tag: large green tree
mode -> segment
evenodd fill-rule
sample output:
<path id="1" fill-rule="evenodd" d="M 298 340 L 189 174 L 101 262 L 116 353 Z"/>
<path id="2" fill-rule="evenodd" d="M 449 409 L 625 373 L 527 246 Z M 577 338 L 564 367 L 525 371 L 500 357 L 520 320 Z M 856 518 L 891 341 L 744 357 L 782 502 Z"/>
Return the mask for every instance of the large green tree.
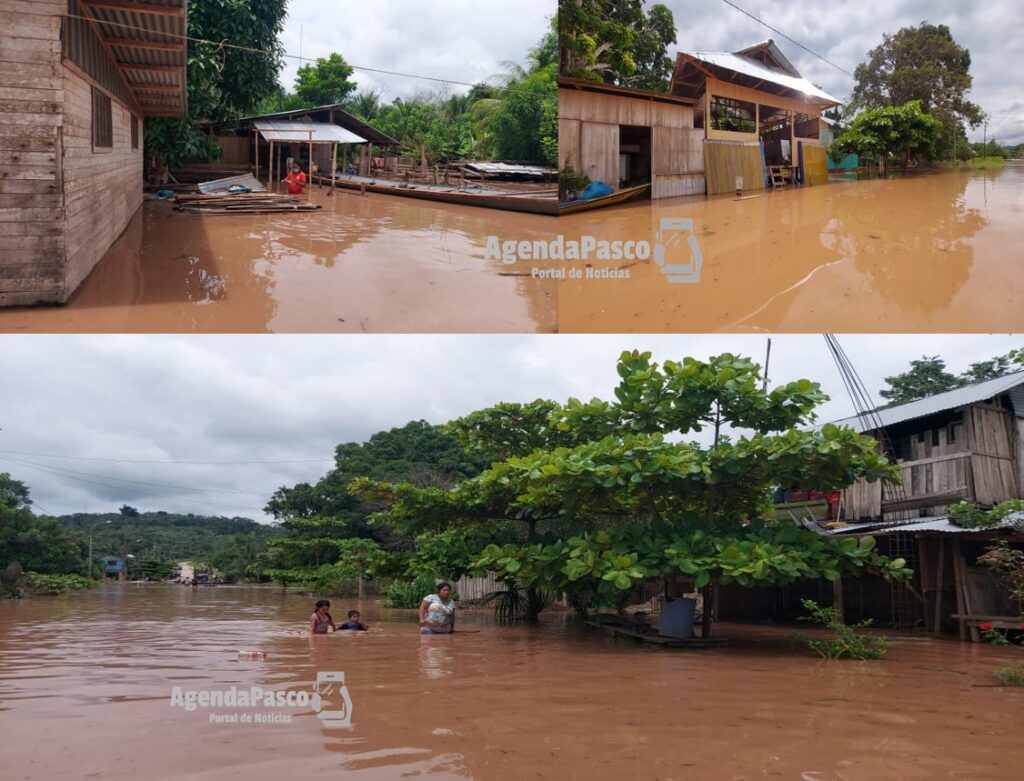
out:
<path id="1" fill-rule="evenodd" d="M 286 0 L 206 0 L 190 4 L 188 11 L 188 35 L 196 40 L 188 41 L 187 64 L 188 117 L 182 119 L 148 118 L 145 124 L 146 154 L 160 162 L 175 165 L 194 157 L 205 157 L 216 152 L 211 138 L 199 128 L 199 123 L 228 120 L 255 110 L 261 101 L 278 89 L 277 78 L 281 68 L 283 49 L 279 40 L 286 14 Z M 220 46 L 220 42 L 258 50 L 248 51 Z"/>
<path id="2" fill-rule="evenodd" d="M 851 99 L 845 110 L 848 115 L 867 109 L 902 105 L 912 101 L 920 101 L 923 111 L 939 119 L 944 127 L 938 151 L 945 157 L 952 156 L 954 136 L 961 143 L 963 123 L 975 127 L 984 119 L 982 109 L 965 97 L 973 85 L 970 72 L 971 56 L 968 49 L 956 43 L 948 26 L 923 22 L 917 26 L 902 28 L 893 34 L 884 34 L 882 43 L 868 53 L 867 61 L 859 65 L 854 72 L 855 84 Z"/>
<path id="3" fill-rule="evenodd" d="M 897 472 L 877 450 L 876 442 L 845 427 L 807 428 L 816 406 L 826 399 L 815 382 L 800 380 L 766 392 L 758 365 L 727 353 L 704 361 L 689 359 L 657 365 L 648 353 L 632 352 L 620 356 L 614 399 L 496 407 L 451 424 L 470 448 L 504 456 L 482 472 L 447 489 L 357 480 L 352 491 L 388 504 L 373 520 L 408 532 L 495 528 L 514 539 L 484 548 L 474 565 L 532 593 L 565 592 L 579 610 L 620 600 L 640 579 L 688 574 L 705 593 L 708 632 L 712 613 L 710 584 L 736 582 L 743 585 L 784 584 L 803 578 L 834 578 L 874 571 L 898 578 L 906 574 L 901 560 L 890 561 L 876 554 L 872 543 L 830 538 L 771 518 L 771 491 L 777 484 L 802 484 L 833 491 L 860 478 L 894 480 Z M 707 430 L 710 441 L 704 445 L 682 437 Z"/>
<path id="4" fill-rule="evenodd" d="M 7 473 L 0 473 L 0 571 L 15 563 L 25 571 L 46 574 L 74 574 L 83 572 L 85 553 L 81 538 L 53 518 L 36 516 L 32 511 L 30 493 L 28 487 Z"/>
<path id="5" fill-rule="evenodd" d="M 942 125 L 938 120 L 922 111 L 919 101 L 912 101 L 903 105 L 869 109 L 858 114 L 840 136 L 833 141 L 829 148 L 829 155 L 836 160 L 848 153 L 855 153 L 878 161 L 882 174 L 886 172 L 888 157 L 893 156 L 900 160 L 902 168 L 906 170 L 912 159 L 933 157 Z"/>
<path id="6" fill-rule="evenodd" d="M 314 63 L 301 66 L 298 70 L 295 85 L 295 93 L 306 105 L 312 107 L 345 102 L 356 89 L 356 84 L 350 80 L 354 70 L 339 53 L 332 53 L 326 58 L 318 58 Z"/>
<path id="7" fill-rule="evenodd" d="M 938 356 L 925 356 L 911 361 L 908 371 L 884 378 L 887 387 L 878 394 L 887 401 L 889 406 L 906 403 L 968 385 L 1004 376 L 1010 373 L 1024 370 L 1024 348 L 985 360 L 971 363 L 968 369 L 958 375 L 947 371 L 944 359 Z"/>

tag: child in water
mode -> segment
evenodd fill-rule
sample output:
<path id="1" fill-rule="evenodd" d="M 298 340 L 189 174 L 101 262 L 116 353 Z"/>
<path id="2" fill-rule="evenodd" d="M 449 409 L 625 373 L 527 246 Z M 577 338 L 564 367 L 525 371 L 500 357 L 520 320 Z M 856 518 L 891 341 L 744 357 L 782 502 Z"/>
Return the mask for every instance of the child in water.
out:
<path id="1" fill-rule="evenodd" d="M 360 612 L 357 610 L 350 610 L 347 614 L 347 621 L 342 624 L 338 627 L 338 631 L 345 630 L 367 631 L 368 627 L 364 624 L 360 622 Z"/>
<path id="2" fill-rule="evenodd" d="M 310 615 L 309 634 L 325 634 L 337 630 L 329 612 L 330 604 L 329 600 L 320 600 L 316 603 L 314 613 Z"/>

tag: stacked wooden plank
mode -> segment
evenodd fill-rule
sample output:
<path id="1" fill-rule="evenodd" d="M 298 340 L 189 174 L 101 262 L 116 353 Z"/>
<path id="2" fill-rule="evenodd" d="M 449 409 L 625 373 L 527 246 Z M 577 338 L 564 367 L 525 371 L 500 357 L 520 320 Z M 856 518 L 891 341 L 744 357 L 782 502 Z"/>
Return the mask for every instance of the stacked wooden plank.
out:
<path id="1" fill-rule="evenodd" d="M 306 212 L 320 210 L 320 206 L 309 202 L 300 196 L 265 193 L 247 193 L 231 195 L 178 194 L 175 198 L 176 210 L 194 214 L 266 214 L 290 212 Z"/>

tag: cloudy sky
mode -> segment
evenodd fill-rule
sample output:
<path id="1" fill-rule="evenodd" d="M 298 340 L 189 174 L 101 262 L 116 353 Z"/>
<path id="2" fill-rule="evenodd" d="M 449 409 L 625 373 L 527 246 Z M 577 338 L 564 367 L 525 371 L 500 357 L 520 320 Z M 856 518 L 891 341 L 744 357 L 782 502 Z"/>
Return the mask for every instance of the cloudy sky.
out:
<path id="1" fill-rule="evenodd" d="M 473 83 L 487 80 L 503 71 L 503 61 L 526 62 L 526 53 L 542 38 L 556 9 L 556 0 L 518 0 L 514 4 L 498 0 L 382 0 L 355 2 L 351 0 L 290 0 L 282 43 L 288 54 L 299 55 L 305 58 L 325 57 L 334 52 L 341 53 L 350 65 Z M 442 85 L 429 81 L 390 76 L 358 70 L 353 75 L 361 90 L 374 89 L 381 91 L 388 102 L 397 97 L 408 98 L 422 90 L 433 91 Z M 279 80 L 292 90 L 299 61 L 289 58 Z M 466 88 L 453 86 L 451 90 L 461 92 Z"/>
<path id="2" fill-rule="evenodd" d="M 41 513 L 112 512 L 125 502 L 139 509 L 250 517 L 265 521 L 260 509 L 278 486 L 317 478 L 331 466 L 335 444 L 366 439 L 372 433 L 421 418 L 437 424 L 499 401 L 608 397 L 617 380 L 613 363 L 622 349 L 650 349 L 658 360 L 706 356 L 726 351 L 764 358 L 765 337 L 745 336 L 329 336 L 221 337 L 41 336 L 0 337 L 0 364 L 18 379 L 0 384 L 0 472 L 9 472 L 29 485 Z M 952 372 L 1022 345 L 1022 337 L 958 336 L 844 336 L 839 340 L 872 393 L 883 387 L 882 377 L 905 370 L 909 361 L 922 355 L 942 354 Z M 773 336 L 770 370 L 773 385 L 804 377 L 821 382 L 833 400 L 821 409 L 822 421 L 855 413 L 821 336 Z"/>
<path id="3" fill-rule="evenodd" d="M 867 59 L 867 52 L 881 43 L 883 33 L 895 33 L 898 29 L 925 21 L 949 26 L 955 41 L 969 49 L 972 59 L 973 91 L 969 97 L 990 115 L 988 134 L 1008 143 L 1024 143 L 1024 63 L 1019 54 L 1024 31 L 1024 4 L 1018 0 L 986 0 L 983 4 L 958 0 L 833 0 L 827 3 L 798 0 L 782 3 L 772 0 L 735 0 L 735 4 L 851 73 L 856 66 Z M 850 96 L 854 80 L 719 0 L 659 0 L 673 10 L 678 30 L 678 50 L 733 51 L 770 37 L 774 39 L 791 62 L 804 76 L 841 100 Z M 982 127 L 968 135 L 981 141 Z"/>

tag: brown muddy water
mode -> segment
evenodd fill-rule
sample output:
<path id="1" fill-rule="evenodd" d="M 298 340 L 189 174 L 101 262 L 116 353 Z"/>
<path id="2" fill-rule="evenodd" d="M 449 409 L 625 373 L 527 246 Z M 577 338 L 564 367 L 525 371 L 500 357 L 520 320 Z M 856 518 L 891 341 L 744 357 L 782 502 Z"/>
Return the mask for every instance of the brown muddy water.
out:
<path id="1" fill-rule="evenodd" d="M 734 331 L 843 332 L 1019 332 L 1024 330 L 1024 165 L 1008 165 L 1001 171 L 952 172 L 899 178 L 855 181 L 752 195 L 739 200 L 732 196 L 675 198 L 621 206 L 592 215 L 582 214 L 559 221 L 568 238 L 588 234 L 600 240 L 654 240 L 663 218 L 692 218 L 704 260 L 698 284 L 670 284 L 654 262 L 639 263 L 629 268 L 630 279 L 567 280 L 559 290 L 559 327 L 562 332 L 697 332 Z M 676 262 L 689 262 L 692 254 L 687 251 Z"/>
<path id="2" fill-rule="evenodd" d="M 797 781 L 884 781 L 890 779 L 1019 779 L 1024 757 L 1020 731 L 1024 691 L 992 686 L 992 669 L 1014 659 L 1015 649 L 900 637 L 882 662 L 821 662 L 791 640 L 792 630 L 722 626 L 732 645 L 721 650 L 673 651 L 610 638 L 555 615 L 537 627 L 498 626 L 484 613 L 462 615 L 458 628 L 480 631 L 421 638 L 411 612 L 362 606 L 370 632 L 309 637 L 302 632 L 312 599 L 271 589 L 127 584 L 65 597 L 0 602 L 0 774 L 5 779 L 276 779 L 326 776 L 363 781 L 382 779 L 793 779 Z M 344 671 L 352 705 L 351 728 L 325 728 L 310 708 L 274 709 L 291 720 L 266 723 L 213 723 L 212 715 L 268 713 L 234 707 L 185 709 L 171 704 L 174 687 L 190 690 L 270 689 L 308 692 L 323 671 Z M 238 651 L 267 651 L 266 661 L 240 661 Z M 336 620 L 350 605 L 339 598 L 332 609 Z"/>
<path id="3" fill-rule="evenodd" d="M 148 201 L 67 306 L 0 310 L 0 332 L 550 332 L 555 330 L 557 282 L 509 274 L 500 262 L 484 258 L 487 236 L 509 231 L 525 239 L 549 236 L 557 222 L 550 217 L 423 202 L 386 195 L 365 195 L 339 189 L 328 198 L 328 189 L 313 188 L 312 198 L 323 207 L 317 213 L 213 216 L 175 213 L 169 203 Z"/>

